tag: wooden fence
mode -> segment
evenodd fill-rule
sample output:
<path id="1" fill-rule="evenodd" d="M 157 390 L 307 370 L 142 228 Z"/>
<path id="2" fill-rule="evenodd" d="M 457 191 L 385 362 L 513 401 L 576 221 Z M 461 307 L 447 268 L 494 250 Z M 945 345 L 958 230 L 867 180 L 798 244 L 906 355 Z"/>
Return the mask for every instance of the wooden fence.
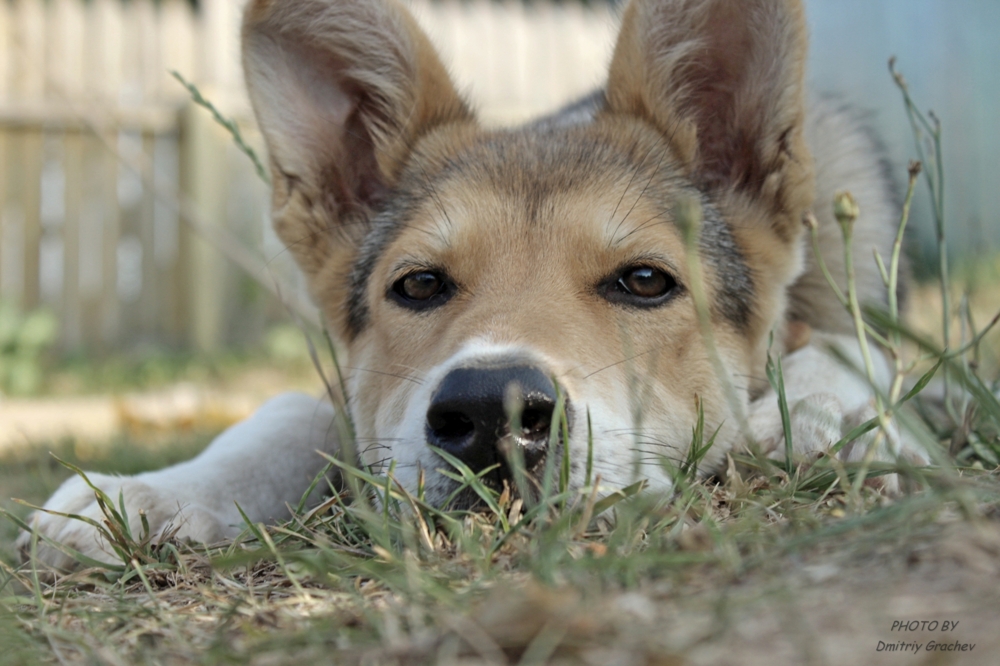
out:
<path id="1" fill-rule="evenodd" d="M 185 0 L 0 0 L 0 297 L 28 309 L 45 305 L 59 314 L 63 350 L 113 350 L 148 344 L 207 349 L 254 340 L 269 322 L 287 317 L 286 307 L 308 309 L 298 273 L 269 227 L 266 189 L 247 160 L 168 72 L 175 69 L 197 85 L 224 113 L 241 121 L 252 144 L 259 145 L 240 79 L 238 29 L 241 1 L 202 0 L 197 11 Z M 514 121 L 552 108 L 599 85 L 610 51 L 616 23 L 611 6 L 457 0 L 416 0 L 410 5 L 487 121 Z M 288 306 L 272 297 L 277 286 Z"/>

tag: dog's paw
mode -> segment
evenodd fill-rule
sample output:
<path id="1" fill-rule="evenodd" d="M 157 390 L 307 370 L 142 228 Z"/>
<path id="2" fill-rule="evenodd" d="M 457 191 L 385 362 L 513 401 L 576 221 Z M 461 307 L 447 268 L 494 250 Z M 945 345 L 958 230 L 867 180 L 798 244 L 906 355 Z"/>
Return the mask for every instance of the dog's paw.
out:
<path id="1" fill-rule="evenodd" d="M 916 440 L 900 430 L 895 420 L 890 420 L 885 436 L 879 437 L 880 428 L 873 429 L 846 444 L 840 453 L 840 459 L 851 462 L 859 462 L 864 459 L 871 446 L 877 446 L 873 456 L 874 461 L 896 462 L 901 460 L 913 466 L 925 466 L 930 464 L 930 459 L 926 451 Z M 868 403 L 857 410 L 846 415 L 844 424 L 845 432 L 849 432 L 863 424 L 877 418 L 878 414 L 874 403 Z"/>
<path id="2" fill-rule="evenodd" d="M 842 437 L 845 418 L 843 407 L 837 397 L 828 393 L 817 393 L 796 401 L 789 406 L 789 418 L 794 457 L 814 457 L 830 450 Z M 786 454 L 783 420 L 776 401 L 765 398 L 752 403 L 748 420 L 749 434 L 747 446 L 772 459 L 784 459 Z"/>
<path id="3" fill-rule="evenodd" d="M 869 454 L 871 460 L 879 462 L 899 463 L 912 466 L 928 466 L 931 461 L 926 451 L 913 437 L 901 430 L 894 419 L 890 419 L 888 427 L 880 437 L 883 428 L 877 427 L 846 443 L 838 455 L 839 459 L 849 462 L 862 462 Z M 876 419 L 878 415 L 875 405 L 871 402 L 845 416 L 844 429 L 846 433 L 871 420 Z M 866 484 L 881 489 L 889 494 L 899 493 L 899 474 L 886 474 L 866 480 Z"/>
<path id="4" fill-rule="evenodd" d="M 857 427 L 877 417 L 877 410 L 871 401 L 851 411 L 845 411 L 839 399 L 830 393 L 817 393 L 795 401 L 789 408 L 789 417 L 792 440 L 792 454 L 795 458 L 807 460 L 831 453 L 835 445 Z M 871 461 L 889 463 L 903 462 L 916 466 L 924 466 L 931 462 L 920 445 L 900 431 L 895 421 L 891 419 L 887 431 L 877 427 L 846 443 L 834 454 L 841 462 L 860 462 L 868 456 Z M 773 460 L 784 460 L 786 456 L 784 428 L 776 397 L 764 399 L 752 403 L 748 421 L 750 435 L 747 439 L 747 448 L 753 449 Z M 896 473 L 871 477 L 868 484 L 891 493 L 899 491 L 899 481 Z"/>
<path id="5" fill-rule="evenodd" d="M 35 511 L 27 521 L 38 534 L 37 540 L 28 532 L 22 532 L 15 543 L 17 550 L 23 559 L 30 557 L 33 547 L 38 561 L 56 568 L 66 570 L 78 565 L 76 560 L 45 541 L 43 537 L 77 551 L 92 559 L 111 564 L 122 562 L 108 541 L 97 528 L 85 521 L 59 514 L 72 514 L 104 524 L 108 520 L 98 503 L 95 491 L 78 475 L 66 481 L 45 504 L 42 511 Z M 88 474 L 90 481 L 105 493 L 119 512 L 119 495 L 124 499 L 125 513 L 133 539 L 137 541 L 145 537 L 140 511 L 144 514 L 152 540 L 156 541 L 165 534 L 205 542 L 217 541 L 225 535 L 226 527 L 211 511 L 199 506 L 181 502 L 163 489 L 157 489 L 138 478 Z"/>

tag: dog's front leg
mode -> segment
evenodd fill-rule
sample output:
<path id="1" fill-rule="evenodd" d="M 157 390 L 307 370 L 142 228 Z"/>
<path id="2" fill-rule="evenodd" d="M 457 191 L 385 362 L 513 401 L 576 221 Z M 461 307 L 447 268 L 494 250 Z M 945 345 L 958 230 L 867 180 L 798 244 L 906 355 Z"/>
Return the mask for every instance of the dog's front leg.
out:
<path id="1" fill-rule="evenodd" d="M 160 470 L 129 477 L 89 474 L 90 481 L 108 495 L 117 507 L 121 492 L 132 535 L 138 539 L 143 529 L 139 512 L 143 510 L 154 538 L 176 529 L 177 536 L 207 543 L 238 534 L 243 522 L 237 504 L 252 522 L 272 522 L 288 517 L 288 505 L 296 505 L 326 462 L 317 452 L 337 453 L 335 411 L 329 402 L 298 393 L 286 393 L 269 400 L 251 417 L 229 428 L 212 442 L 206 450 L 192 460 Z M 115 552 L 97 530 L 86 522 L 39 511 L 30 516 L 30 522 L 41 535 L 79 551 L 94 559 L 115 563 Z M 83 516 L 102 523 L 105 518 L 89 485 L 76 475 L 65 482 L 43 507 L 50 511 Z M 60 568 L 72 567 L 74 560 L 39 539 L 37 553 L 42 561 Z M 26 557 L 31 546 L 31 535 L 23 532 L 16 543 L 21 554 Z M 310 500 L 316 501 L 327 484 L 319 484 Z"/>
<path id="2" fill-rule="evenodd" d="M 827 452 L 845 435 L 855 427 L 876 416 L 875 391 L 868 381 L 857 369 L 864 367 L 857 339 L 851 336 L 814 332 L 809 344 L 785 357 L 782 362 L 786 399 L 789 411 L 794 455 L 798 457 L 811 457 Z M 878 428 L 843 447 L 837 456 L 842 460 L 857 461 L 864 457 L 870 446 L 878 444 L 873 459 L 893 463 L 900 455 L 917 465 L 928 465 L 929 459 L 925 451 L 892 422 L 888 433 L 877 437 Z M 751 404 L 748 423 L 753 444 L 763 453 L 774 459 L 784 459 L 785 451 L 783 427 L 776 391 L 769 389 Z M 872 349 L 876 383 L 881 391 L 886 391 L 891 380 L 889 365 L 881 351 Z M 894 490 L 896 478 L 885 477 L 887 489 Z M 833 354 L 833 347 L 850 363 L 844 363 Z"/>

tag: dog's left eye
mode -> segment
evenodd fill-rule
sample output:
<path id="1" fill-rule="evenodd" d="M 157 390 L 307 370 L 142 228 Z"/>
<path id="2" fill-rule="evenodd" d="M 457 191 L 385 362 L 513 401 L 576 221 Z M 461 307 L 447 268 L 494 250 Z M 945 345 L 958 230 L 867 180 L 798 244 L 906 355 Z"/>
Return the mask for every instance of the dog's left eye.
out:
<path id="1" fill-rule="evenodd" d="M 419 271 L 405 276 L 396 281 L 391 288 L 392 294 L 397 302 L 412 309 L 423 309 L 435 306 L 444 302 L 447 298 L 449 290 L 449 283 L 441 274 L 431 271 Z"/>
<path id="2" fill-rule="evenodd" d="M 618 280 L 618 286 L 629 294 L 642 298 L 656 298 L 664 295 L 675 286 L 674 280 L 661 271 L 648 267 L 639 267 L 630 270 Z"/>
<path id="3" fill-rule="evenodd" d="M 633 266 L 625 269 L 616 276 L 606 282 L 603 291 L 605 296 L 609 301 L 644 307 L 656 306 L 666 302 L 676 291 L 678 287 L 676 280 L 669 274 L 659 269 L 649 266 Z"/>

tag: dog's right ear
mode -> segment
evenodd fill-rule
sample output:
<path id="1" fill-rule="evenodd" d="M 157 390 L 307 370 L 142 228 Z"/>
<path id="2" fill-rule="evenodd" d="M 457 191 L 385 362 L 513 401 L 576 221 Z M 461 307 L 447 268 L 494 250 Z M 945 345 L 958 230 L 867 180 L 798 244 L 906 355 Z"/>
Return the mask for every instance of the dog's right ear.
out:
<path id="1" fill-rule="evenodd" d="M 273 207 L 276 230 L 312 283 L 327 263 L 349 261 L 370 214 L 393 184 L 418 138 L 442 124 L 473 119 L 470 111 L 456 91 L 442 63 L 411 15 L 395 0 L 252 0 L 245 11 L 243 27 L 243 60 L 249 94 L 269 151 L 274 192 Z"/>

